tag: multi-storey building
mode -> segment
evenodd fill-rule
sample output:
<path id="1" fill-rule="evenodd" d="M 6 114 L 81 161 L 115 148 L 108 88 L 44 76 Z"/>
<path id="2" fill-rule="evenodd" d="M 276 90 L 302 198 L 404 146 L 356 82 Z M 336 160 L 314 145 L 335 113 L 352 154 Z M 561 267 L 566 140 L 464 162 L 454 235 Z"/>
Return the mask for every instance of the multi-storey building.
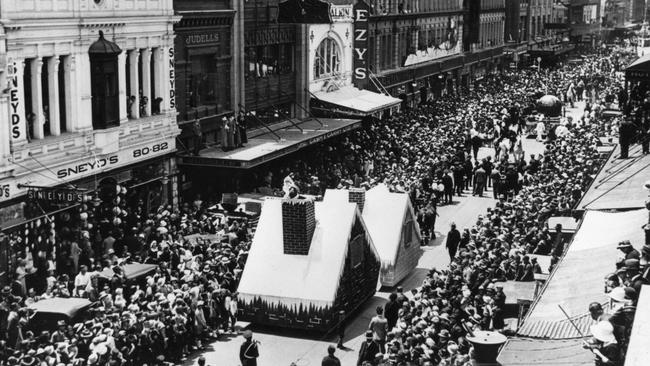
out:
<path id="1" fill-rule="evenodd" d="M 218 138 L 222 118 L 238 110 L 237 106 L 241 101 L 240 84 L 236 75 L 241 73 L 240 45 L 241 31 L 232 31 L 240 25 L 238 14 L 242 2 L 233 0 L 177 0 L 173 2 L 176 15 L 181 18 L 174 28 L 176 36 L 175 40 L 176 106 L 179 126 L 183 130 L 179 140 L 181 148 L 193 148 L 194 122 L 199 123 L 207 144 L 214 143 Z"/>
<path id="2" fill-rule="evenodd" d="M 397 96 L 403 99 L 405 105 L 419 102 L 428 99 L 432 92 L 437 95 L 445 90 L 452 91 L 458 87 L 462 73 L 463 63 L 463 0 L 429 1 L 425 0 L 406 2 L 383 0 L 369 0 L 370 14 L 368 22 L 368 66 L 370 79 L 376 81 L 369 84 L 369 88 L 379 91 L 383 88 L 393 96 Z"/>
<path id="3" fill-rule="evenodd" d="M 479 79 L 487 73 L 502 67 L 503 55 L 505 40 L 506 6 L 505 0 L 480 0 L 480 9 L 473 9 L 472 1 L 468 1 L 468 11 L 465 26 L 467 33 L 464 44 L 465 54 L 465 68 L 474 79 Z M 471 31 L 476 24 L 476 20 L 472 14 L 478 10 L 478 29 Z"/>
<path id="4" fill-rule="evenodd" d="M 107 178 L 127 188 L 130 198 L 143 204 L 147 209 L 175 201 L 176 167 L 171 155 L 175 150 L 175 139 L 179 132 L 176 116 L 173 25 L 179 19 L 174 14 L 171 0 L 144 1 L 128 0 L 40 0 L 3 2 L 0 8 L 1 37 L 0 56 L 4 53 L 5 37 L 7 62 L 3 64 L 0 83 L 8 86 L 0 99 L 0 124 L 9 123 L 8 129 L 0 127 L 0 156 L 0 222 L 3 230 L 10 230 L 38 216 L 48 214 L 48 221 L 56 220 L 55 215 L 49 215 L 51 206 L 70 217 L 69 209 L 77 206 Z M 24 206 L 34 204 L 38 209 L 27 214 Z M 37 199 L 33 200 L 34 192 L 46 192 Z M 48 205 L 48 200 L 57 201 L 57 205 Z M 70 205 L 59 205 L 62 201 L 69 201 Z"/>
<path id="5" fill-rule="evenodd" d="M 572 40 L 576 43 L 583 43 L 595 46 L 602 30 L 602 15 L 601 10 L 603 1 L 599 0 L 572 0 L 569 4 L 569 20 Z"/>

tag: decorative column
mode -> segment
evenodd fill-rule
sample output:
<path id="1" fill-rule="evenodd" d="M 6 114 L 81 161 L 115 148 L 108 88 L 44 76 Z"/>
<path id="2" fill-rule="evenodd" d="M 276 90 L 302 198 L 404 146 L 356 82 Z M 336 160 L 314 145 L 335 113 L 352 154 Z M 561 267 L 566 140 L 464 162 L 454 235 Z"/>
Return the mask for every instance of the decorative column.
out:
<path id="1" fill-rule="evenodd" d="M 126 76 L 127 67 L 126 69 L 126 51 L 122 51 L 118 56 L 118 74 L 119 106 L 119 117 L 120 125 L 128 120 L 127 104 Z"/>
<path id="2" fill-rule="evenodd" d="M 74 55 L 68 55 L 63 59 L 64 77 L 64 83 L 65 113 L 66 121 L 65 121 L 68 131 L 73 132 L 78 130 L 78 122 L 77 118 L 78 114 L 77 106 L 78 102 L 78 96 L 77 91 L 78 87 L 77 82 L 76 61 Z"/>
<path id="3" fill-rule="evenodd" d="M 59 80 L 58 75 L 60 59 L 57 55 L 48 58 L 48 88 L 49 108 L 50 134 L 53 136 L 59 136 L 61 132 L 59 106 Z"/>
<path id="4" fill-rule="evenodd" d="M 152 55 L 152 59 L 154 70 L 153 69 L 154 91 L 154 95 L 151 96 L 151 101 L 152 105 L 156 98 L 161 98 L 163 102 L 159 103 L 159 108 L 158 113 L 162 113 L 163 111 L 167 109 L 166 104 L 166 96 L 164 92 L 164 87 L 168 82 L 165 77 L 163 69 L 164 63 L 166 60 L 164 57 L 165 53 L 163 47 L 157 47 L 153 49 Z"/>
<path id="5" fill-rule="evenodd" d="M 151 48 L 146 48 L 141 51 L 142 65 L 142 84 L 143 96 L 146 101 L 144 107 L 144 116 L 151 116 L 151 105 L 152 101 L 151 94 Z"/>
<path id="6" fill-rule="evenodd" d="M 140 52 L 138 49 L 129 51 L 129 59 L 130 81 L 130 88 L 128 98 L 135 97 L 133 102 L 131 104 L 130 112 L 131 118 L 140 118 L 139 111 L 139 75 L 138 77 L 139 70 L 138 68 Z"/>
<path id="7" fill-rule="evenodd" d="M 42 78 L 41 80 L 43 62 L 41 57 L 36 58 L 31 60 L 30 65 L 31 76 L 32 106 L 32 112 L 34 115 L 32 129 L 33 127 L 33 135 L 35 139 L 44 139 L 44 115 L 42 99 Z"/>
<path id="8" fill-rule="evenodd" d="M 83 44 L 80 48 L 81 52 L 74 56 L 77 63 L 77 70 L 78 96 L 77 100 L 79 101 L 78 112 L 78 118 L 77 125 L 78 131 L 91 130 L 93 129 L 92 112 L 92 100 L 91 77 L 91 64 L 89 54 L 87 52 L 89 45 Z"/>
<path id="9" fill-rule="evenodd" d="M 25 61 L 21 58 L 10 58 L 8 61 L 8 70 L 7 77 L 10 89 L 9 96 L 9 126 L 8 130 L 12 147 L 20 146 L 27 143 L 27 124 L 25 112 L 24 84 L 24 75 Z"/>

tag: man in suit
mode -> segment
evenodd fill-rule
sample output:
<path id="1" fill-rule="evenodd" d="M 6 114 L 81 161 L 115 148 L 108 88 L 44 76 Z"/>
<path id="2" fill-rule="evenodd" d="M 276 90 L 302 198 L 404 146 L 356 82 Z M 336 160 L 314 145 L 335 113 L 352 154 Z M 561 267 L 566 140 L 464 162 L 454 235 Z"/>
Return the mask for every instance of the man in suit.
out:
<path id="1" fill-rule="evenodd" d="M 397 322 L 399 316 L 399 312 L 401 305 L 397 301 L 397 294 L 394 292 L 389 295 L 389 300 L 385 306 L 385 316 L 388 322 L 388 330 L 391 331 L 395 326 Z"/>
<path id="2" fill-rule="evenodd" d="M 252 331 L 246 330 L 243 335 L 245 339 L 244 343 L 241 345 L 239 357 L 242 364 L 242 366 L 257 366 L 257 361 L 256 361 L 259 356 L 258 343 L 252 339 Z"/>
<path id="3" fill-rule="evenodd" d="M 447 171 L 442 178 L 442 182 L 444 187 L 444 197 L 445 203 L 449 204 L 452 203 L 452 199 L 454 184 L 453 180 L 450 174 Z"/>
<path id="4" fill-rule="evenodd" d="M 357 363 L 357 366 L 361 366 L 366 361 L 372 364 L 374 361 L 376 354 L 381 352 L 380 346 L 377 342 L 373 340 L 373 331 L 369 330 L 365 332 L 366 340 L 360 347 L 359 355 Z"/>
<path id="5" fill-rule="evenodd" d="M 450 257 L 450 261 L 453 261 L 457 251 L 459 244 L 461 240 L 461 236 L 460 232 L 456 228 L 456 224 L 452 222 L 450 231 L 448 233 L 446 241 L 446 247 L 449 253 Z"/>
<path id="6" fill-rule="evenodd" d="M 628 158 L 629 152 L 629 147 L 633 140 L 636 134 L 636 127 L 630 120 L 626 120 L 621 123 L 619 130 L 620 157 L 622 159 Z"/>
<path id="7" fill-rule="evenodd" d="M 324 357 L 322 361 L 321 366 L 341 366 L 341 363 L 339 359 L 335 356 L 334 355 L 336 349 L 333 345 L 329 345 L 327 350 L 328 354 L 328 355 Z"/>
<path id="8" fill-rule="evenodd" d="M 484 188 L 485 188 L 486 178 L 486 172 L 483 168 L 482 166 L 479 166 L 474 173 L 474 189 L 473 196 L 479 195 L 477 196 L 482 197 Z"/>
<path id="9" fill-rule="evenodd" d="M 637 293 L 640 293 L 642 285 L 646 284 L 646 282 L 642 275 L 640 271 L 640 261 L 637 259 L 627 259 L 624 263 L 624 267 L 626 270 L 626 279 L 627 286 L 633 288 Z"/>
<path id="10" fill-rule="evenodd" d="M 454 166 L 453 171 L 453 177 L 455 188 L 456 195 L 460 197 L 462 196 L 463 189 L 465 185 L 464 180 L 464 170 L 463 166 L 459 164 L 459 165 Z"/>
<path id="11" fill-rule="evenodd" d="M 633 247 L 629 240 L 625 240 L 623 241 L 622 241 L 618 244 L 617 249 L 621 250 L 625 255 L 625 260 L 630 259 L 640 259 L 640 253 L 634 248 Z"/>

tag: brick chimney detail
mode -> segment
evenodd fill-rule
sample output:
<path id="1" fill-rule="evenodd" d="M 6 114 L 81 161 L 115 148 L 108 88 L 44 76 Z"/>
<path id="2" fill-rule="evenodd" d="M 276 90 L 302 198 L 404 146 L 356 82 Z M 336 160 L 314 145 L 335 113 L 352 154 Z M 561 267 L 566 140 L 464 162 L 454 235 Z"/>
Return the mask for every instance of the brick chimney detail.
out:
<path id="1" fill-rule="evenodd" d="M 348 192 L 348 201 L 351 203 L 355 203 L 358 205 L 360 213 L 364 211 L 363 210 L 365 202 L 365 196 L 366 192 L 365 189 L 361 188 L 350 188 Z"/>
<path id="2" fill-rule="evenodd" d="M 287 199 L 282 201 L 283 246 L 284 250 L 284 254 L 299 255 L 308 255 L 313 234 L 316 226 L 314 202 L 312 200 L 298 199 Z"/>

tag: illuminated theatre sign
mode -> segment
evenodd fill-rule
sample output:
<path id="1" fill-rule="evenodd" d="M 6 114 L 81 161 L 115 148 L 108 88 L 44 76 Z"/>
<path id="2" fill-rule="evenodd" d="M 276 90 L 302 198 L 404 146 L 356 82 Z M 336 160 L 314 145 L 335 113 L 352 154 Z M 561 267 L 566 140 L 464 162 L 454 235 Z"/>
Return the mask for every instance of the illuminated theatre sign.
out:
<path id="1" fill-rule="evenodd" d="M 288 0 L 279 3 L 278 23 L 316 24 L 329 24 L 333 22 L 330 9 L 332 5 L 329 3 L 319 0 Z"/>

